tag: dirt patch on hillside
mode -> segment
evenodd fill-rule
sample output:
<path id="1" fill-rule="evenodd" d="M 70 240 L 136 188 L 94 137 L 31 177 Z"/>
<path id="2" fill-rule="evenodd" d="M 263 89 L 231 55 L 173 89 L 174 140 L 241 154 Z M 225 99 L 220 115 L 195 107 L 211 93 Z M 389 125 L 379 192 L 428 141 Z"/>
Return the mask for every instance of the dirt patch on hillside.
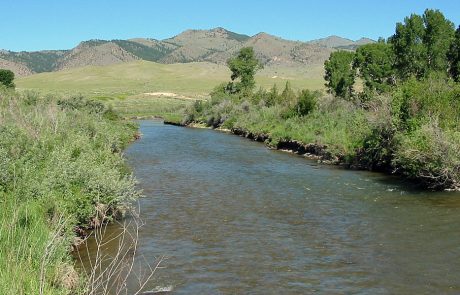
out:
<path id="1" fill-rule="evenodd" d="M 148 93 L 144 93 L 144 95 L 158 97 L 165 97 L 181 99 L 191 100 L 195 100 L 197 99 L 193 98 L 178 94 L 170 92 L 152 92 Z"/>

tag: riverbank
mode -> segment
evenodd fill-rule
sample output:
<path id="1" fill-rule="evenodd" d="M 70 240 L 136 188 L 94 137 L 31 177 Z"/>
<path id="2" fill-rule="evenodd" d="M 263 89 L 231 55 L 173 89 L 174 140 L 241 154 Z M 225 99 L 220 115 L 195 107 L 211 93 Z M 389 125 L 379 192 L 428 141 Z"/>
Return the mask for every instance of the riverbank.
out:
<path id="1" fill-rule="evenodd" d="M 325 164 L 329 164 L 338 165 L 344 164 L 342 158 L 327 151 L 327 146 L 316 144 L 307 144 L 294 140 L 278 140 L 276 146 L 271 145 L 272 139 L 269 134 L 261 133 L 253 133 L 243 129 L 239 128 L 234 128 L 230 130 L 233 134 L 253 140 L 258 142 L 262 142 L 267 144 L 271 148 L 283 151 L 294 153 L 310 159 L 316 160 L 321 163 Z"/>
<path id="2" fill-rule="evenodd" d="M 12 90 L 0 89 L 0 294 L 55 294 L 84 293 L 90 286 L 85 285 L 85 278 L 75 271 L 70 253 L 77 232 L 83 229 L 90 229 L 120 216 L 139 194 L 135 187 L 135 181 L 122 156 L 123 149 L 138 136 L 136 124 L 121 119 L 112 110 L 97 102 L 78 97 L 66 99 L 29 92 L 18 93 Z"/>
<path id="3" fill-rule="evenodd" d="M 164 121 L 164 124 L 181 127 L 194 128 L 203 128 L 231 134 L 246 138 L 258 142 L 263 143 L 269 148 L 295 154 L 308 159 L 317 161 L 318 163 L 326 165 L 334 165 L 353 170 L 363 170 L 384 173 L 390 175 L 395 175 L 395 172 L 388 166 L 380 166 L 377 168 L 370 167 L 368 161 L 359 162 L 359 158 L 356 158 L 353 162 L 347 161 L 346 157 L 342 154 L 336 154 L 330 151 L 326 145 L 311 143 L 305 143 L 295 140 L 287 139 L 273 139 L 269 134 L 253 132 L 239 127 L 230 129 L 222 128 L 214 128 L 202 123 L 195 123 L 185 124 L 175 121 Z M 414 185 L 422 186 L 427 185 L 419 180 L 411 178 L 411 180 Z M 447 191 L 460 191 L 460 188 L 446 188 Z M 400 177 L 404 177 L 404 175 L 400 173 Z"/>
<path id="4" fill-rule="evenodd" d="M 236 128 L 228 129 L 219 127 L 215 128 L 210 127 L 202 123 L 195 123 L 185 124 L 175 121 L 169 121 L 165 120 L 162 122 L 166 125 L 191 128 L 208 129 L 231 134 L 246 138 L 253 141 L 264 143 L 268 148 L 282 151 L 295 154 L 313 160 L 315 160 L 322 164 L 329 165 L 335 165 L 357 170 L 368 170 L 367 168 L 357 162 L 352 164 L 347 162 L 343 155 L 331 153 L 326 145 L 322 145 L 313 143 L 304 143 L 296 140 L 282 139 L 274 140 L 268 133 L 254 133 L 248 130 L 241 128 Z"/>
<path id="5" fill-rule="evenodd" d="M 364 102 L 350 101 L 316 92 L 304 91 L 296 94 L 287 86 L 280 95 L 275 88 L 270 92 L 259 91 L 250 95 L 233 95 L 217 88 L 209 101 L 195 103 L 181 123 L 182 125 L 199 124 L 214 128 L 224 128 L 246 137 L 265 142 L 271 147 L 279 149 L 288 149 L 300 154 L 313 155 L 325 163 L 337 164 L 351 168 L 396 174 L 412 180 L 431 190 L 460 190 L 460 131 L 457 123 L 460 119 L 458 95 L 459 85 L 434 76 L 425 81 L 411 80 L 400 85 L 389 94 L 376 96 Z"/>

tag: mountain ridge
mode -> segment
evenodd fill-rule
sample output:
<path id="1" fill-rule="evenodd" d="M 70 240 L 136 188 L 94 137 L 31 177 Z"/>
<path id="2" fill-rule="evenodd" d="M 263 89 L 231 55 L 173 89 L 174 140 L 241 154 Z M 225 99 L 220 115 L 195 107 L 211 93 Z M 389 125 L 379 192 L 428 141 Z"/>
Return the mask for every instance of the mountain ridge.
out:
<path id="1" fill-rule="evenodd" d="M 35 73 L 50 72 L 91 65 L 101 66 L 138 60 L 152 61 L 165 64 L 197 62 L 204 61 L 219 64 L 223 64 L 241 48 L 250 46 L 254 48 L 257 57 L 265 66 L 300 66 L 323 63 L 334 50 L 355 50 L 358 46 L 376 41 L 364 37 L 355 41 L 334 35 L 306 42 L 289 40 L 263 32 L 250 36 L 233 32 L 220 27 L 207 30 L 190 29 L 182 32 L 172 37 L 161 40 L 149 38 L 133 38 L 126 40 L 119 39 L 109 40 L 92 39 L 80 42 L 76 47 L 68 50 L 58 50 L 26 51 L 17 52 L 5 50 L 0 50 L 0 67 L 10 69 L 18 76 L 27 76 Z"/>

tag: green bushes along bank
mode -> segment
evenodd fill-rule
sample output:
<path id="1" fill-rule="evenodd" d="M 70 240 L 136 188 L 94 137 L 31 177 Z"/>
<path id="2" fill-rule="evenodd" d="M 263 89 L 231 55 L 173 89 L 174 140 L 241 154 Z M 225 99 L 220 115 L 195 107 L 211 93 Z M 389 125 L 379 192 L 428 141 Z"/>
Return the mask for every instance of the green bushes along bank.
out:
<path id="1" fill-rule="evenodd" d="M 99 212 L 103 209 L 109 219 L 115 217 L 139 195 L 134 187 L 135 182 L 125 164 L 120 152 L 133 139 L 137 129 L 136 125 L 119 120 L 117 115 L 100 103 L 87 100 L 80 97 L 62 100 L 50 96 L 42 97 L 32 92 L 18 93 L 4 87 L 0 91 L 0 294 L 67 294 L 71 291 L 84 290 L 83 284 L 73 269 L 73 262 L 70 257 L 70 247 L 75 235 L 75 228 L 90 228 L 101 223 Z"/>

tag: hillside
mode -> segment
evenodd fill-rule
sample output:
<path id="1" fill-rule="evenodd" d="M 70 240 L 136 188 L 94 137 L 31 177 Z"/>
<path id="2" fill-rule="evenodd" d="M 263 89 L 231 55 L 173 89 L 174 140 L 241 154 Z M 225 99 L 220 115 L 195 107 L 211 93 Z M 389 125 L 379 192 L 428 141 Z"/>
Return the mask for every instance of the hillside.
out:
<path id="1" fill-rule="evenodd" d="M 82 42 L 74 48 L 69 50 L 52 50 L 29 52 L 15 52 L 4 50 L 0 50 L 0 67 L 10 69 L 18 76 L 25 76 L 37 73 L 50 72 L 88 66 L 101 66 L 143 60 L 167 64 L 197 62 L 207 62 L 224 65 L 225 61 L 241 48 L 248 46 L 254 47 L 257 55 L 264 65 L 272 65 L 284 67 L 299 67 L 307 65 L 322 65 L 332 51 L 338 49 L 354 49 L 360 45 L 375 41 L 364 38 L 354 41 L 336 36 L 305 42 L 287 40 L 265 33 L 261 33 L 251 36 L 235 33 L 222 28 L 217 28 L 209 30 L 187 30 L 171 38 L 159 40 L 144 38 L 137 38 L 126 40 L 91 40 Z"/>
<path id="2" fill-rule="evenodd" d="M 334 49 L 354 50 L 359 46 L 371 43 L 374 43 L 375 41 L 371 39 L 363 37 L 358 40 L 354 41 L 349 39 L 340 37 L 338 36 L 333 35 L 325 38 L 314 40 L 307 42 L 306 43 L 314 45 L 320 45 L 318 46 Z"/>
<path id="3" fill-rule="evenodd" d="M 33 71 L 32 71 L 25 65 L 23 63 L 7 60 L 0 58 L 0 69 L 7 69 L 13 71 L 16 75 L 17 76 L 27 76 L 33 74 Z"/>
<path id="4" fill-rule="evenodd" d="M 323 47 L 332 48 L 342 47 L 347 46 L 353 45 L 355 42 L 349 39 L 343 38 L 338 36 L 332 35 L 333 36 L 328 36 L 328 37 L 315 40 L 309 42 L 307 43 L 319 45 Z"/>
<path id="5" fill-rule="evenodd" d="M 88 66 L 47 73 L 42 73 L 20 78 L 15 81 L 18 89 L 26 89 L 35 90 L 46 93 L 73 94 L 80 93 L 90 97 L 125 97 L 139 94 L 157 92 L 170 92 L 193 97 L 200 97 L 207 96 L 216 85 L 229 80 L 230 72 L 226 66 L 209 62 L 198 62 L 171 64 L 164 64 L 140 60 L 103 66 Z M 255 76 L 259 87 L 270 88 L 276 83 L 282 88 L 288 79 L 295 89 L 307 88 L 314 89 L 322 89 L 324 84 L 322 66 L 297 68 L 277 66 L 267 66 Z"/>
<path id="6" fill-rule="evenodd" d="M 55 69 L 60 70 L 72 68 L 76 68 L 89 65 L 95 65 L 99 66 L 108 65 L 124 62 L 130 62 L 139 59 L 139 57 L 124 49 L 114 42 L 84 42 L 66 54 L 63 59 L 59 61 L 59 63 L 55 65 Z"/>
<path id="7" fill-rule="evenodd" d="M 237 34 L 226 30 L 222 28 L 216 28 L 211 30 L 188 30 L 172 38 L 164 40 L 165 43 L 170 44 L 174 44 L 178 48 L 158 61 L 165 63 L 191 62 L 198 61 L 208 61 L 217 63 L 223 61 L 220 59 L 211 57 L 216 53 L 225 53 L 230 51 L 236 47 L 241 47 L 241 43 L 251 38 L 249 36 Z"/>

